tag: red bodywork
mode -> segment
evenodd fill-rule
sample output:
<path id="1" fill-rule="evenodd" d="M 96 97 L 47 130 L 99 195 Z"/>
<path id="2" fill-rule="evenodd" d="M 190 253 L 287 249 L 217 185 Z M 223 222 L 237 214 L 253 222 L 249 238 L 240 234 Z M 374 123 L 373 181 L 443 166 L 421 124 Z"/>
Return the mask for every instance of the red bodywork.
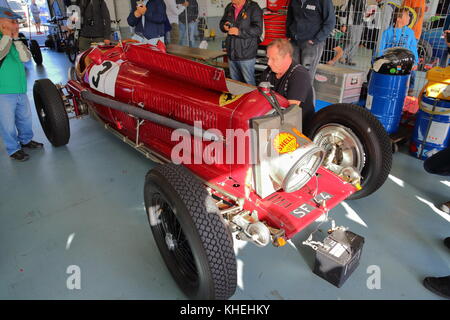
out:
<path id="1" fill-rule="evenodd" d="M 267 7 L 263 15 L 264 23 L 264 41 L 259 45 L 266 46 L 273 40 L 281 38 L 286 38 L 286 28 L 287 12 L 290 0 L 268 0 L 266 4 Z"/>
<path id="2" fill-rule="evenodd" d="M 86 90 L 162 115 L 187 124 L 194 125 L 194 121 L 201 121 L 204 129 L 218 129 L 224 137 L 227 129 L 238 129 L 247 130 L 249 126 L 249 119 L 267 114 L 272 109 L 269 103 L 256 89 L 227 104 L 219 104 L 221 95 L 228 90 L 223 70 L 201 64 L 182 58 L 167 54 L 149 45 L 141 45 L 125 44 L 124 47 L 94 48 L 78 57 L 77 66 L 85 71 L 83 78 L 77 81 L 71 79 L 65 87 L 77 100 L 81 101 L 81 91 Z M 266 222 L 271 227 L 285 230 L 286 238 L 290 238 L 354 192 L 356 188 L 331 172 L 321 167 L 317 179 L 313 177 L 306 186 L 296 192 L 290 193 L 279 191 L 262 200 L 251 188 L 251 173 L 252 167 L 247 160 L 245 164 L 185 164 L 191 171 L 213 189 L 214 193 L 235 201 L 240 200 L 244 210 L 256 211 L 260 220 Z M 139 142 L 144 144 L 147 148 L 167 159 L 171 159 L 171 150 L 179 141 L 171 141 L 172 129 L 145 120 L 139 128 Z M 116 110 L 96 104 L 91 104 L 92 108 L 103 121 L 132 141 L 136 141 L 138 119 Z M 89 77 L 95 77 L 90 72 L 94 66 L 99 65 L 105 61 L 114 61 L 121 64 L 114 85 L 114 97 L 95 90 L 91 87 Z M 313 200 L 313 195 L 327 192 L 332 198 L 326 202 L 326 208 L 318 206 Z M 308 204 L 315 209 L 301 217 L 291 213 L 304 204 Z M 280 105 L 287 107 L 287 101 L 279 96 Z M 86 57 L 94 61 L 85 67 Z M 203 141 L 203 148 L 212 142 Z M 189 155 L 193 160 L 198 151 Z M 246 152 L 246 160 L 250 158 L 250 152 Z M 232 141 L 224 141 L 225 146 Z"/>

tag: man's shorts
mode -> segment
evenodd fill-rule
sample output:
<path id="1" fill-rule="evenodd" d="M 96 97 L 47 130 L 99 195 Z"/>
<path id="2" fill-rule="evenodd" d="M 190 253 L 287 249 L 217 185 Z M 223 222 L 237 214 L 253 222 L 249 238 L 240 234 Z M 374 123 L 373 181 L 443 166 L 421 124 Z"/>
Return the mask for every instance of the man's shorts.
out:
<path id="1" fill-rule="evenodd" d="M 41 20 L 39 15 L 33 15 L 34 22 L 37 23 L 41 23 Z"/>

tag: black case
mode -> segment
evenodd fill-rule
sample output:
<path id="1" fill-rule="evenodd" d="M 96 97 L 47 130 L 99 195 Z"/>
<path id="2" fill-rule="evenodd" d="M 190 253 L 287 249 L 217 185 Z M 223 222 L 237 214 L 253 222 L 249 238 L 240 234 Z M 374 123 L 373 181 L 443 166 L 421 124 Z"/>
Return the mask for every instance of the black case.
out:
<path id="1" fill-rule="evenodd" d="M 315 263 L 313 272 L 337 287 L 341 287 L 357 267 L 361 256 L 364 242 L 364 238 L 350 231 L 335 230 L 323 240 L 324 247 L 319 247 L 316 253 Z"/>

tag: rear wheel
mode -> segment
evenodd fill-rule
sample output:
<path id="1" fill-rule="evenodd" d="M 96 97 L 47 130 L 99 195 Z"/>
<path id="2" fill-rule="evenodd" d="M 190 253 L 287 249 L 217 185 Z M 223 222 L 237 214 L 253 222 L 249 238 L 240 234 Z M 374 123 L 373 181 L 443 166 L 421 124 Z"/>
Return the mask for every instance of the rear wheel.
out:
<path id="1" fill-rule="evenodd" d="M 348 198 L 355 199 L 366 197 L 376 191 L 385 181 L 390 171 L 392 163 L 392 148 L 391 141 L 383 127 L 375 117 L 368 111 L 358 106 L 350 104 L 335 104 L 327 107 L 317 112 L 307 126 L 305 133 L 318 145 L 323 147 L 326 151 L 324 165 L 330 170 L 338 174 L 346 167 L 352 167 L 360 173 L 362 189 Z"/>
<path id="2" fill-rule="evenodd" d="M 19 33 L 18 36 L 19 38 L 26 47 L 28 47 L 28 40 L 27 38 L 23 33 Z"/>
<path id="3" fill-rule="evenodd" d="M 70 134 L 69 120 L 59 89 L 48 79 L 40 79 L 35 82 L 33 89 L 34 100 L 38 117 L 44 132 L 54 147 L 65 145 L 69 142 Z"/>
<path id="4" fill-rule="evenodd" d="M 35 40 L 31 40 L 30 45 L 30 51 L 32 55 L 33 59 L 37 65 L 42 65 L 43 60 L 41 50 L 39 45 L 37 41 Z"/>
<path id="5" fill-rule="evenodd" d="M 190 173 L 186 168 L 172 164 L 166 164 L 150 170 L 146 175 L 144 191 L 145 205 L 149 221 L 155 241 L 168 268 L 176 282 L 185 294 L 191 299 L 227 299 L 235 293 L 237 281 L 236 262 L 231 234 L 212 199 L 203 184 Z"/>

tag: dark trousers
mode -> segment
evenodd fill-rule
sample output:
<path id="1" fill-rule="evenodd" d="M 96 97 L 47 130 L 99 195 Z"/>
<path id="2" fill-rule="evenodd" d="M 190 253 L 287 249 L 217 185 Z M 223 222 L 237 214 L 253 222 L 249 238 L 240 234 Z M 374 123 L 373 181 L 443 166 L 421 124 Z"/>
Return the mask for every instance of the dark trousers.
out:
<path id="1" fill-rule="evenodd" d="M 430 157 L 424 161 L 424 169 L 428 172 L 434 174 L 442 175 L 446 176 L 450 176 L 450 147 L 445 148 L 447 149 L 442 150 Z"/>
<path id="2" fill-rule="evenodd" d="M 313 82 L 318 64 L 322 55 L 325 46 L 325 42 L 320 42 L 312 44 L 309 44 L 308 41 L 297 41 L 296 46 L 296 51 L 298 55 L 298 60 L 294 58 L 294 61 L 299 63 L 304 66 L 308 70 L 311 77 L 311 81 Z"/>

